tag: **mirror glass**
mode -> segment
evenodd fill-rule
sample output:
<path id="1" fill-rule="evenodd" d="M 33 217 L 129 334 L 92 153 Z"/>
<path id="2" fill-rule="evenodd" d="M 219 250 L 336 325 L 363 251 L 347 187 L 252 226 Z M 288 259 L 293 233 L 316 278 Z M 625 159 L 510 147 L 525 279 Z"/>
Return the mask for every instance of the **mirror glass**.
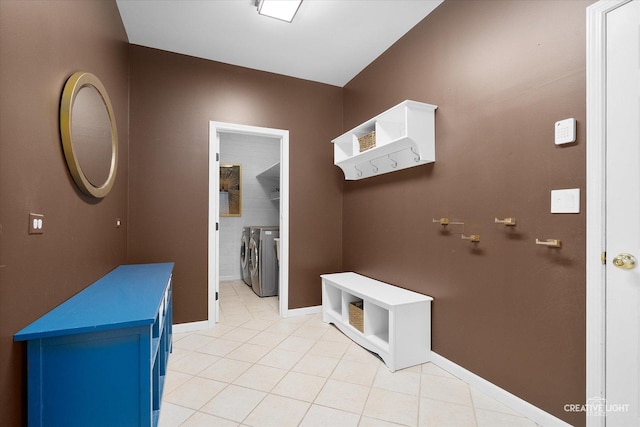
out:
<path id="1" fill-rule="evenodd" d="M 92 85 L 82 86 L 78 92 L 73 105 L 71 131 L 75 151 L 77 159 L 87 180 L 95 187 L 101 187 L 106 182 L 110 172 L 112 152 L 112 142 L 111 125 L 108 112 L 98 91 Z"/>
<path id="2" fill-rule="evenodd" d="M 219 193 L 220 201 L 220 216 L 241 216 L 241 165 L 237 164 L 221 164 L 220 167 Z"/>
<path id="3" fill-rule="evenodd" d="M 97 198 L 103 198 L 109 193 L 115 180 L 117 164 L 117 133 L 114 116 L 109 98 L 104 87 L 98 78 L 91 73 L 79 72 L 72 75 L 65 85 L 61 102 L 60 119 L 60 128 L 65 157 L 71 174 L 76 184 L 85 194 Z"/>

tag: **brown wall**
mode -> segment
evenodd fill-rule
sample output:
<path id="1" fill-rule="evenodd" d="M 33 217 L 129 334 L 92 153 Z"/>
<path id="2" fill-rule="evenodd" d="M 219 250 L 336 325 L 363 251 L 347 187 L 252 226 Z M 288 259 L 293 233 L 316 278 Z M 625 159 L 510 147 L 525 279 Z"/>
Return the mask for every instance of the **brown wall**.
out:
<path id="1" fill-rule="evenodd" d="M 24 425 L 26 406 L 26 344 L 12 342 L 13 334 L 126 260 L 126 226 L 116 230 L 114 223 L 116 217 L 127 218 L 128 134 L 128 47 L 126 34 L 114 1 L 87 2 L 71 1 L 2 1 L 0 5 L 0 426 Z M 91 200 L 78 191 L 68 171 L 61 144 L 58 121 L 60 99 L 65 80 L 75 71 L 90 71 L 100 78 L 109 93 L 117 121 L 120 151 L 117 179 L 111 193 L 101 201 Z M 44 235 L 27 235 L 28 212 L 44 214 Z"/>
<path id="2" fill-rule="evenodd" d="M 433 351 L 574 425 L 585 424 L 583 415 L 564 413 L 563 404 L 585 401 L 585 10 L 592 1 L 482 1 L 448 0 L 348 84 L 344 91 L 344 126 L 347 130 L 407 98 L 436 104 L 436 163 L 344 185 L 344 268 L 433 296 Z M 581 214 L 550 214 L 550 189 L 581 188 L 582 200 Z M 571 116 L 578 120 L 578 144 L 562 147 L 554 146 L 554 122 Z M 478 246 L 460 239 L 458 234 L 445 232 L 431 218 L 447 217 L 465 222 L 465 232 L 482 236 Z M 535 239 L 561 238 L 563 249 L 551 249 L 534 245 Z M 494 218 L 517 217 L 516 228 L 494 224 Z"/>
<path id="3" fill-rule="evenodd" d="M 174 280 L 174 314 L 176 323 L 203 320 L 207 318 L 207 257 L 209 120 L 290 130 L 290 224 L 289 308 L 319 305 L 320 297 L 319 274 L 341 269 L 342 181 L 340 173 L 333 165 L 331 139 L 340 133 L 342 92 L 340 88 L 137 46 L 131 46 L 131 134 L 129 258 L 130 262 L 175 261 Z"/>

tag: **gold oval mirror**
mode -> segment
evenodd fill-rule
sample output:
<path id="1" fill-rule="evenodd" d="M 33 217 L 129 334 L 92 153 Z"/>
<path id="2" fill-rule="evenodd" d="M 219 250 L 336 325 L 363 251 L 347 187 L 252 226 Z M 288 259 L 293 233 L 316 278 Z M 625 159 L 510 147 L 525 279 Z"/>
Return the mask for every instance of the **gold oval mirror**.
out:
<path id="1" fill-rule="evenodd" d="M 116 174 L 118 149 L 116 123 L 109 97 L 104 87 L 98 78 L 93 73 L 79 72 L 73 74 L 67 81 L 64 88 L 61 103 L 60 119 L 61 137 L 66 160 L 72 176 L 77 185 L 85 194 L 97 198 L 104 198 L 112 188 Z"/>

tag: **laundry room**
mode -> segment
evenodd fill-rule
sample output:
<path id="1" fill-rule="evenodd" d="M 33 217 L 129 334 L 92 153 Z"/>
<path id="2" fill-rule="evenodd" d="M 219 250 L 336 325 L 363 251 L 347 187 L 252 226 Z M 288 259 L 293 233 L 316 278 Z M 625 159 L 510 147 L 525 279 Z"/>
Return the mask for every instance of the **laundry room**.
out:
<path id="1" fill-rule="evenodd" d="M 258 305 L 277 307 L 278 283 L 278 272 L 277 247 L 280 222 L 280 139 L 241 133 L 220 133 L 220 207 L 219 264 L 221 316 L 243 316 L 247 314 L 247 307 L 254 308 Z M 258 297 L 268 301 L 258 301 Z"/>

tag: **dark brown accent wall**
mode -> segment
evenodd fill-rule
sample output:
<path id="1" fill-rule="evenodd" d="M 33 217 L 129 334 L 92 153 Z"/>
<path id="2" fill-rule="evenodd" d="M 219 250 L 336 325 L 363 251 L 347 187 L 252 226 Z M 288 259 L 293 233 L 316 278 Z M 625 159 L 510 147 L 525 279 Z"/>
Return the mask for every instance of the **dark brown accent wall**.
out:
<path id="1" fill-rule="evenodd" d="M 13 334 L 72 296 L 119 264 L 126 263 L 126 220 L 123 227 L 115 229 L 115 218 L 127 219 L 128 134 L 128 42 L 115 1 L 21 1 L 1 0 L 0 5 L 0 426 L 18 426 L 26 424 L 26 344 L 13 342 Z M 111 193 L 101 201 L 90 200 L 77 189 L 68 170 L 61 145 L 58 121 L 60 99 L 65 81 L 75 71 L 87 71 L 96 74 L 108 91 L 117 120 L 120 154 L 116 182 Z M 44 235 L 28 235 L 27 227 L 29 212 L 44 214 Z"/>
<path id="2" fill-rule="evenodd" d="M 344 129 L 349 129 L 405 99 L 436 104 L 436 163 L 344 185 L 343 233 L 344 268 L 433 296 L 433 351 L 573 425 L 584 425 L 584 415 L 564 412 L 564 404 L 585 401 L 585 9 L 592 1 L 487 1 L 447 0 L 344 88 Z M 550 189 L 581 188 L 581 214 L 550 214 Z M 562 147 L 554 146 L 554 122 L 569 117 L 577 118 L 578 143 Z M 464 231 L 482 236 L 478 245 L 460 239 L 459 228 L 450 225 L 448 232 L 431 220 L 442 216 L 465 222 Z M 534 245 L 535 239 L 561 238 L 563 248 L 553 249 Z M 516 217 L 518 226 L 511 228 L 493 223 L 495 218 Z"/>
<path id="3" fill-rule="evenodd" d="M 208 160 L 209 121 L 215 121 L 290 130 L 290 214 L 289 305 L 291 309 L 321 304 L 319 274 L 341 270 L 342 180 L 339 170 L 333 166 L 330 140 L 341 132 L 342 92 L 340 88 L 137 46 L 131 46 L 131 137 L 129 258 L 131 262 L 174 261 L 174 319 L 178 323 L 207 319 Z"/>

